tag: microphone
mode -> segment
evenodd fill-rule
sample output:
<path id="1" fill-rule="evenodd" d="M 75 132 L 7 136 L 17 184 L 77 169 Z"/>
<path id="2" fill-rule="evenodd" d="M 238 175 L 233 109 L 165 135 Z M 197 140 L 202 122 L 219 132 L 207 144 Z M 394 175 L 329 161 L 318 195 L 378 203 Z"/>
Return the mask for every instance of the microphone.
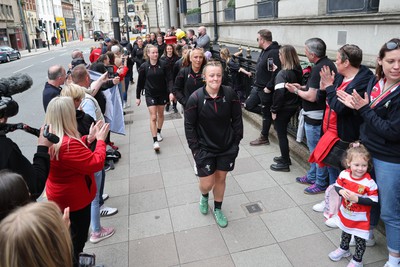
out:
<path id="1" fill-rule="evenodd" d="M 23 92 L 27 90 L 31 87 L 33 83 L 32 79 L 29 75 L 25 74 L 16 74 L 12 76 L 7 78 L 0 78 L 0 97 L 2 96 L 9 97 L 12 95 Z"/>
<path id="2" fill-rule="evenodd" d="M 23 130 L 28 133 L 29 133 L 38 137 L 40 136 L 40 129 L 33 128 L 26 124 L 22 123 L 17 123 L 15 124 L 0 124 L 0 135 L 4 135 L 8 133 L 8 132 L 12 132 L 16 130 Z M 43 135 L 46 138 L 51 142 L 55 144 L 59 142 L 59 138 L 56 134 L 49 133 L 48 129 L 48 125 L 45 125 Z"/>

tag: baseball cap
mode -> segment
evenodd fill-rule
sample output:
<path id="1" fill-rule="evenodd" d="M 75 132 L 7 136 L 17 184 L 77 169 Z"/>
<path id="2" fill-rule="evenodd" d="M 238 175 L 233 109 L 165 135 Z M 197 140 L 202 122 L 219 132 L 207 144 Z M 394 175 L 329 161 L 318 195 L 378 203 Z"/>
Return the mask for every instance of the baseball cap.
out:
<path id="1" fill-rule="evenodd" d="M 107 37 L 108 38 L 105 38 L 104 42 L 107 43 L 111 41 L 111 39 Z"/>

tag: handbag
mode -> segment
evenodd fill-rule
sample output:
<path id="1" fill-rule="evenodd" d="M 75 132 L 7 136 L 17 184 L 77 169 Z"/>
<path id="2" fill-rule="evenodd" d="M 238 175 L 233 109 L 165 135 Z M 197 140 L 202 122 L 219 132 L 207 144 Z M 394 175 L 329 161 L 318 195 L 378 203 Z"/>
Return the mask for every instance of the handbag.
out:
<path id="1" fill-rule="evenodd" d="M 345 156 L 345 155 L 350 143 L 340 140 L 338 140 L 331 149 L 328 154 L 322 161 L 323 163 L 327 165 L 338 169 L 341 170 L 345 169 L 345 166 L 343 166 L 342 162 Z"/>

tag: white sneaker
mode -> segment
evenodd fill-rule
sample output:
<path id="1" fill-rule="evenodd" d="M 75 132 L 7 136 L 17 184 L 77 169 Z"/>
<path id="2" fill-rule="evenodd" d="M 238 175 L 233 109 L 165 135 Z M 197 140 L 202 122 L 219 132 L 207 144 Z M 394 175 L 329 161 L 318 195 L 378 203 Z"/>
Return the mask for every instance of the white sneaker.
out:
<path id="1" fill-rule="evenodd" d="M 391 264 L 389 263 L 391 262 L 387 261 L 384 266 L 385 267 L 395 267 Z"/>
<path id="2" fill-rule="evenodd" d="M 328 255 L 331 260 L 336 262 L 337 261 L 341 260 L 344 257 L 349 257 L 351 254 L 349 250 L 346 251 L 340 248 L 337 248 L 337 249 L 329 253 Z"/>
<path id="3" fill-rule="evenodd" d="M 100 208 L 100 216 L 103 217 L 110 216 L 115 214 L 119 211 L 118 210 L 117 208 L 113 208 L 102 205 Z"/>
<path id="4" fill-rule="evenodd" d="M 337 215 L 335 215 L 325 221 L 325 223 L 328 227 L 333 228 L 338 228 L 337 223 L 338 218 Z"/>
<path id="5" fill-rule="evenodd" d="M 322 202 L 315 204 L 312 208 L 314 211 L 319 212 L 324 212 L 325 204 L 325 200 L 322 201 Z"/>
<path id="6" fill-rule="evenodd" d="M 195 175 L 198 176 L 198 172 L 196 162 L 194 161 L 193 167 Z"/>
<path id="7" fill-rule="evenodd" d="M 370 238 L 372 239 L 367 239 L 366 241 L 366 245 L 367 247 L 371 247 L 375 245 L 376 243 L 376 242 L 374 237 Z M 355 240 L 354 235 L 352 235 L 349 245 L 350 246 L 355 246 L 356 244 L 355 245 Z"/>
<path id="8" fill-rule="evenodd" d="M 159 151 L 160 150 L 160 146 L 158 142 L 159 141 L 157 141 L 153 143 L 153 148 L 155 151 Z"/>
<path id="9" fill-rule="evenodd" d="M 105 193 L 101 195 L 103 196 L 102 197 L 103 201 L 106 201 L 109 197 L 109 195 Z"/>
<path id="10" fill-rule="evenodd" d="M 163 138 L 161 134 L 159 133 L 157 133 L 157 141 L 159 142 L 163 141 Z"/>

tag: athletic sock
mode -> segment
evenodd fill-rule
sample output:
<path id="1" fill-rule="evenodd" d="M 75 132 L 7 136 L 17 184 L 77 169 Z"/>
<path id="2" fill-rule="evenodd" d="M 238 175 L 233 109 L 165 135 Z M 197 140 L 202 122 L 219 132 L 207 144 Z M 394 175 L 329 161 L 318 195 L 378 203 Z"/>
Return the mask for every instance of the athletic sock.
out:
<path id="1" fill-rule="evenodd" d="M 207 194 L 202 194 L 203 197 L 208 199 L 209 197 L 209 193 L 205 193 Z"/>
<path id="2" fill-rule="evenodd" d="M 391 265 L 392 266 L 396 266 L 396 267 L 400 266 L 400 259 L 399 257 L 395 257 L 389 254 L 389 262 Z"/>
<path id="3" fill-rule="evenodd" d="M 214 210 L 219 209 L 221 210 L 222 204 L 222 200 L 221 202 L 215 201 L 214 202 Z"/>
<path id="4" fill-rule="evenodd" d="M 157 141 L 157 137 L 153 137 L 153 142 L 156 142 Z"/>
<path id="5" fill-rule="evenodd" d="M 161 129 L 157 129 L 157 133 L 161 133 Z"/>

